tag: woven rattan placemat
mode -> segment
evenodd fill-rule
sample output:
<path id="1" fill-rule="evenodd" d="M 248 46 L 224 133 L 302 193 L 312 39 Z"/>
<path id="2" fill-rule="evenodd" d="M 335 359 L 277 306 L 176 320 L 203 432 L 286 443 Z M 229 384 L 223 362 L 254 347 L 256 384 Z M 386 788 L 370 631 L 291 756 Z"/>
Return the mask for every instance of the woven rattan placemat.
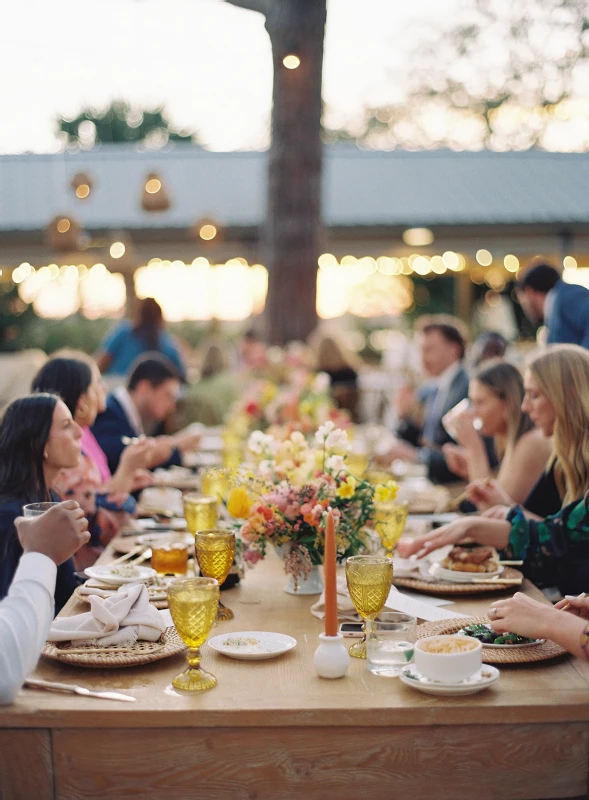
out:
<path id="1" fill-rule="evenodd" d="M 108 647 L 90 646 L 83 646 L 76 642 L 46 642 L 41 654 L 47 658 L 77 666 L 95 668 L 113 668 L 130 667 L 152 662 L 183 652 L 186 648 L 173 626 L 167 629 L 158 642 L 137 641 L 134 645 L 121 646 L 117 645 Z"/>
<path id="2" fill-rule="evenodd" d="M 405 577 L 399 577 L 393 576 L 394 585 L 421 592 L 438 595 L 460 595 L 483 594 L 489 592 L 518 591 L 518 584 L 508 585 L 490 582 L 484 584 L 480 583 L 454 583 L 438 581 L 434 582 L 426 581 L 419 578 Z M 523 580 L 523 574 L 514 568 L 506 567 L 500 577 L 503 578 Z M 478 577 L 485 577 L 481 573 Z"/>

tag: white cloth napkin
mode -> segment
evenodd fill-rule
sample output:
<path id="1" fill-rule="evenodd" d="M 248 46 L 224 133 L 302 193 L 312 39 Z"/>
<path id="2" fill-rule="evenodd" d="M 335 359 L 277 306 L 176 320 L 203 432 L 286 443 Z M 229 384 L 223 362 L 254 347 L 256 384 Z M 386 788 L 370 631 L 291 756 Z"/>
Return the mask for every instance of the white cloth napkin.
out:
<path id="1" fill-rule="evenodd" d="M 88 596 L 95 595 L 103 598 L 110 597 L 117 593 L 117 589 L 113 587 L 112 588 L 100 587 L 90 584 L 83 584 L 78 588 L 77 592 L 79 595 Z M 126 592 L 127 587 L 125 587 Z"/>
<path id="2" fill-rule="evenodd" d="M 105 599 L 95 594 L 89 596 L 91 611 L 70 617 L 57 617 L 52 624 L 48 637 L 49 641 L 72 641 L 100 646 L 119 644 L 133 644 L 136 640 L 157 641 L 165 629 L 165 625 L 157 610 L 150 604 L 147 589 L 143 584 L 133 584 Z"/>

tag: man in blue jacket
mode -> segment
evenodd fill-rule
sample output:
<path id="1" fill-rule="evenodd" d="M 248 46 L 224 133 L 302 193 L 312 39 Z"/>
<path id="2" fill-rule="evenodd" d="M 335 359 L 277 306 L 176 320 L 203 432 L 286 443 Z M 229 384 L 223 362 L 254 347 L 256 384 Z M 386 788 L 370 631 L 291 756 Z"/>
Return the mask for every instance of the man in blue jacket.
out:
<path id="1" fill-rule="evenodd" d="M 120 387 L 108 396 L 106 410 L 98 415 L 91 430 L 107 457 L 109 468 L 113 474 L 118 466 L 121 454 L 128 439 L 144 435 L 144 425 L 151 425 L 163 421 L 174 411 L 181 385 L 181 378 L 173 363 L 154 351 L 139 358 L 132 368 L 126 387 Z M 155 436 L 154 449 L 150 468 L 181 464 L 182 453 L 197 448 L 200 436 L 189 427 L 170 436 Z"/>
<path id="2" fill-rule="evenodd" d="M 518 282 L 517 289 L 518 299 L 527 317 L 535 324 L 544 323 L 548 329 L 547 344 L 570 343 L 589 348 L 589 290 L 582 286 L 563 282 L 559 272 L 552 266 L 546 263 L 537 263 L 529 268 Z"/>

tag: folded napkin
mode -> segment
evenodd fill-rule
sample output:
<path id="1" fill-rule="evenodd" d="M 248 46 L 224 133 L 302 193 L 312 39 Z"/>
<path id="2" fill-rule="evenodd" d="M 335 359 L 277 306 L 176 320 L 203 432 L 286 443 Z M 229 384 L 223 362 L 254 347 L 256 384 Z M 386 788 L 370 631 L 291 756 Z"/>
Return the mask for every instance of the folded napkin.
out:
<path id="1" fill-rule="evenodd" d="M 351 621 L 358 622 L 360 618 L 356 611 L 348 591 L 345 577 L 337 577 L 337 597 L 338 619 L 345 621 Z M 324 619 L 325 593 L 323 592 L 319 600 L 311 608 L 311 613 L 315 616 L 322 620 Z"/>
<path id="2" fill-rule="evenodd" d="M 113 587 L 109 588 L 86 583 L 78 587 L 77 593 L 78 595 L 89 596 L 94 595 L 105 598 L 110 597 L 117 593 L 117 589 Z M 127 587 L 125 587 L 126 592 Z"/>
<path id="3" fill-rule="evenodd" d="M 394 575 L 398 577 L 411 577 L 418 578 L 422 577 L 420 569 L 425 564 L 429 565 L 443 561 L 453 547 L 453 545 L 446 545 L 433 551 L 423 558 L 419 559 L 414 555 L 407 559 L 396 557 L 393 558 L 393 563 Z"/>
<path id="4" fill-rule="evenodd" d="M 120 644 L 133 644 L 136 640 L 157 641 L 166 628 L 158 611 L 150 604 L 147 589 L 143 584 L 133 584 L 127 586 L 124 591 L 118 591 L 113 595 L 103 598 L 97 595 L 89 595 L 91 611 L 70 617 L 57 617 L 52 624 L 48 637 L 48 641 L 75 641 L 80 643 L 101 646 Z"/>

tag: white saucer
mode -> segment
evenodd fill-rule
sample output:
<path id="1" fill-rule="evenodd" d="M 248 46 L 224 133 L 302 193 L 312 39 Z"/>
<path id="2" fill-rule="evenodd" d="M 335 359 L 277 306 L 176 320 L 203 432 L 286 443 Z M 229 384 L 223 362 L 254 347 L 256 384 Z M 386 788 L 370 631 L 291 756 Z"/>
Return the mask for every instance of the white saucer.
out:
<path id="1" fill-rule="evenodd" d="M 259 660 L 273 658 L 294 648 L 297 643 L 296 639 L 287 635 L 278 633 L 254 631 L 228 633 L 216 636 L 208 641 L 208 645 L 214 650 L 228 657 L 244 660 Z"/>
<path id="2" fill-rule="evenodd" d="M 504 567 L 500 566 L 496 571 L 483 573 L 479 572 L 462 572 L 443 568 L 438 561 L 432 564 L 424 563 L 420 566 L 420 571 L 426 578 L 439 580 L 444 582 L 459 583 L 479 583 L 486 579 L 491 579 L 502 574 Z M 478 580 L 474 581 L 475 577 Z"/>
<path id="3" fill-rule="evenodd" d="M 488 664 L 483 664 L 480 671 L 470 678 L 456 683 L 444 683 L 432 680 L 424 676 L 416 669 L 414 664 L 402 666 L 399 676 L 403 683 L 427 694 L 441 696 L 463 696 L 476 693 L 490 686 L 498 679 L 500 674 L 498 669 Z"/>
<path id="4" fill-rule="evenodd" d="M 146 582 L 157 575 L 156 571 L 151 568 L 143 566 L 136 566 L 135 569 L 140 574 L 130 577 L 125 577 L 112 572 L 113 567 L 108 565 L 87 567 L 84 572 L 88 577 L 106 584 L 117 586 L 121 586 L 127 584 Z"/>
<path id="5" fill-rule="evenodd" d="M 544 643 L 546 639 L 536 639 L 535 641 L 526 643 L 516 644 L 490 644 L 482 642 L 481 643 L 484 648 L 488 648 L 500 650 L 508 650 L 525 648 L 534 647 Z M 458 631 L 458 635 L 476 640 L 476 638 L 470 636 L 462 630 Z M 488 629 L 492 630 L 492 625 L 485 625 Z"/>

